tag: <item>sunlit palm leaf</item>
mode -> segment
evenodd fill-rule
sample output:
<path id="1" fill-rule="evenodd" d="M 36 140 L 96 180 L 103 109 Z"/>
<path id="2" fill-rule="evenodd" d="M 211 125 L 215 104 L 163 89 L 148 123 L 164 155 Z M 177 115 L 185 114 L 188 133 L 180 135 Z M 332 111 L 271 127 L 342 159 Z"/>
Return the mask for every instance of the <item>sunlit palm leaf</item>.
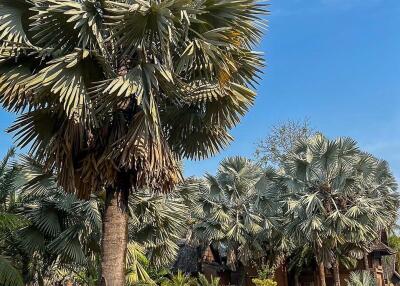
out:
<path id="1" fill-rule="evenodd" d="M 98 48 L 104 52 L 104 47 L 103 36 L 101 32 L 102 27 L 102 13 L 100 5 L 93 1 L 77 1 L 61 0 L 57 1 L 53 0 L 38 0 L 33 10 L 35 14 L 32 18 L 34 21 L 30 30 L 33 34 L 33 38 L 36 44 L 46 49 L 50 49 L 55 51 L 60 50 L 64 52 L 71 52 L 75 48 Z"/>

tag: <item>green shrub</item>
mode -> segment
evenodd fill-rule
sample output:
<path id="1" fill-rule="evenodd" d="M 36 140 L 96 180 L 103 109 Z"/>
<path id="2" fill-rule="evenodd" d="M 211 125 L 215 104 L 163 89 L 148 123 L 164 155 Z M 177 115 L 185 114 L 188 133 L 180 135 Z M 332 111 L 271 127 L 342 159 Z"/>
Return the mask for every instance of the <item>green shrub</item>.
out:
<path id="1" fill-rule="evenodd" d="M 219 286 L 220 278 L 211 276 L 209 280 L 205 275 L 201 274 L 200 274 L 198 278 L 197 286 Z"/>
<path id="2" fill-rule="evenodd" d="M 262 259 L 261 264 L 261 266 L 257 269 L 258 277 L 251 280 L 257 286 L 277 286 L 277 281 L 276 283 L 273 279 L 276 269 L 276 265 L 274 264 L 266 263 L 264 259 Z"/>
<path id="3" fill-rule="evenodd" d="M 161 286 L 194 286 L 197 284 L 195 279 L 184 273 L 180 271 L 179 270 L 176 274 L 169 278 L 168 278 L 161 282 Z"/>
<path id="4" fill-rule="evenodd" d="M 256 278 L 252 279 L 252 282 L 257 286 L 277 286 L 277 282 L 273 281 L 275 280 L 269 279 L 263 279 Z"/>

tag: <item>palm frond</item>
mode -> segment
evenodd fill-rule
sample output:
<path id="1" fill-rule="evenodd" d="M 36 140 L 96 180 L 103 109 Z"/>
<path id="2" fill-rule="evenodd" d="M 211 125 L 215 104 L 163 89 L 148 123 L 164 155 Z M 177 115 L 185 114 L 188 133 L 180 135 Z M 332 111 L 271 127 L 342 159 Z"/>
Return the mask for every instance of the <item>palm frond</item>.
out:
<path id="1" fill-rule="evenodd" d="M 22 275 L 11 263 L 6 257 L 0 256 L 0 283 L 5 286 L 23 286 L 24 284 L 23 280 Z"/>
<path id="2" fill-rule="evenodd" d="M 358 272 L 354 272 L 350 273 L 350 276 L 348 280 L 347 281 L 347 285 L 350 286 L 375 286 L 376 284 L 375 278 L 374 278 L 370 272 L 366 271 L 362 271 Z"/>
<path id="3" fill-rule="evenodd" d="M 72 52 L 76 47 L 97 49 L 105 51 L 102 31 L 102 9 L 99 2 L 87 1 L 74 1 L 60 0 L 61 1 L 48 0 L 34 1 L 35 5 L 31 10 L 36 13 L 31 18 L 33 22 L 30 29 L 33 35 L 32 37 L 36 45 L 40 46 L 44 49 L 49 49 L 55 52 L 59 51 L 66 52 Z"/>
<path id="4" fill-rule="evenodd" d="M 14 1 L 10 0 L 2 0 L 0 3 L 0 44 L 3 48 L 7 46 L 10 47 L 14 47 L 18 51 L 21 44 L 25 46 L 30 46 L 32 45 L 26 31 L 28 30 L 29 21 L 28 21 L 30 14 L 29 10 L 32 6 L 32 1 L 18 0 Z"/>

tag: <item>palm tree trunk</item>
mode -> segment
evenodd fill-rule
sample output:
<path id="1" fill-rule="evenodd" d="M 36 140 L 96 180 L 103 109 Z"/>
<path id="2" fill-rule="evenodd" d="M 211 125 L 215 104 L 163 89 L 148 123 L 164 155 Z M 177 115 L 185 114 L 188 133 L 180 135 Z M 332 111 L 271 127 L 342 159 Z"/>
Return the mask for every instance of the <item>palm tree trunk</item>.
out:
<path id="1" fill-rule="evenodd" d="M 296 270 L 296 273 L 294 275 L 294 286 L 300 286 L 299 281 L 299 274 Z"/>
<path id="2" fill-rule="evenodd" d="M 335 259 L 335 261 L 333 263 L 332 268 L 333 272 L 334 286 L 339 286 L 341 285 L 340 280 L 339 263 L 337 259 Z"/>
<path id="3" fill-rule="evenodd" d="M 318 262 L 318 268 L 320 284 L 319 286 L 326 286 L 325 269 L 324 263 L 322 262 Z"/>
<path id="4" fill-rule="evenodd" d="M 239 280 L 238 282 L 239 286 L 245 286 L 246 284 L 246 270 L 245 266 L 241 263 L 239 261 L 239 265 L 237 270 L 239 275 Z"/>
<path id="5" fill-rule="evenodd" d="M 125 286 L 125 269 L 128 235 L 128 204 L 129 186 L 127 183 L 130 181 L 126 181 L 122 184 L 115 188 L 108 188 L 106 192 L 106 200 L 105 209 L 103 217 L 102 251 L 101 272 L 101 277 L 100 286 Z"/>
<path id="6" fill-rule="evenodd" d="M 370 270 L 369 267 L 368 254 L 365 250 L 364 252 L 364 266 L 365 270 L 369 271 Z"/>

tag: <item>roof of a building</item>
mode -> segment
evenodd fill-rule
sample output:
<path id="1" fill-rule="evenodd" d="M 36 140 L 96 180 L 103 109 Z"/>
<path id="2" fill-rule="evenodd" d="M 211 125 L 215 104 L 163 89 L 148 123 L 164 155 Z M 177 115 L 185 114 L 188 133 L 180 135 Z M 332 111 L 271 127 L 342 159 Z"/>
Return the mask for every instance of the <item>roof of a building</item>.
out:
<path id="1" fill-rule="evenodd" d="M 392 255 L 396 253 L 397 252 L 385 244 L 383 242 L 379 241 L 380 242 L 377 242 L 370 247 L 370 252 L 378 252 L 382 254 L 380 255 Z"/>

